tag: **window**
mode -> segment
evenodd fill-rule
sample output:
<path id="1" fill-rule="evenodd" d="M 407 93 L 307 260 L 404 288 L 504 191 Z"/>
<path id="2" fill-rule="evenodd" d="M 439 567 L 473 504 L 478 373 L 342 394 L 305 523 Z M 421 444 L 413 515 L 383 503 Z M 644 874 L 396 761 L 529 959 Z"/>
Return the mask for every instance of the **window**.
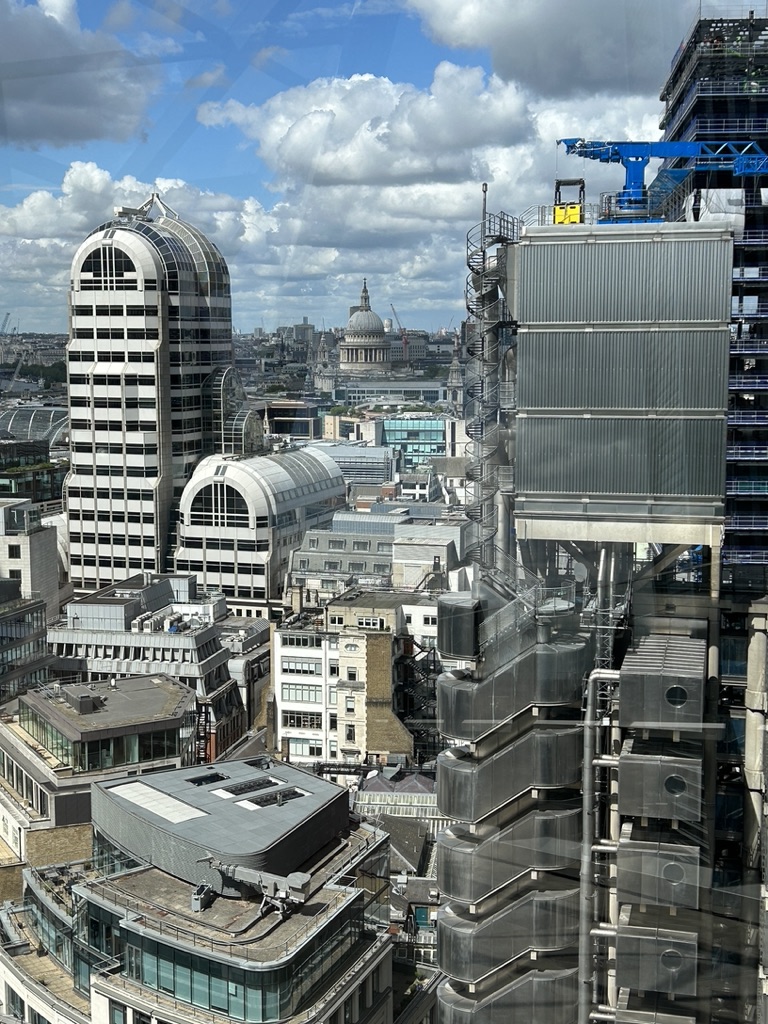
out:
<path id="1" fill-rule="evenodd" d="M 355 698 L 352 696 L 347 696 L 345 700 L 345 706 L 347 714 L 354 714 L 355 710 Z"/>
<path id="2" fill-rule="evenodd" d="M 248 507 L 244 497 L 234 488 L 218 480 L 209 486 L 202 488 L 193 498 L 190 508 L 190 525 L 197 525 L 223 527 L 247 527 L 249 523 Z"/>
<path id="3" fill-rule="evenodd" d="M 330 661 L 329 664 L 329 676 L 334 677 L 339 677 L 339 663 L 336 661 Z"/>
<path id="4" fill-rule="evenodd" d="M 344 626 L 344 619 L 343 615 L 331 614 L 329 617 L 329 625 L 333 625 Z"/>
<path id="5" fill-rule="evenodd" d="M 330 539 L 328 544 L 329 550 L 344 550 L 346 546 L 346 541 L 343 539 Z"/>
<path id="6" fill-rule="evenodd" d="M 324 560 L 324 571 L 338 571 L 340 568 L 340 562 L 336 560 Z"/>
<path id="7" fill-rule="evenodd" d="M 113 1000 L 109 1000 L 109 1018 L 110 1024 L 126 1024 L 126 1006 Z"/>
<path id="8" fill-rule="evenodd" d="M 361 628 L 382 630 L 385 626 L 384 620 L 382 617 L 374 616 L 357 616 L 357 626 Z"/>
<path id="9" fill-rule="evenodd" d="M 322 637 L 318 635 L 306 633 L 308 634 L 281 634 L 281 641 L 283 646 L 318 648 L 322 647 Z"/>
<path id="10" fill-rule="evenodd" d="M 346 742 L 355 742 L 355 725 L 347 725 L 345 728 L 345 738 Z"/>
<path id="11" fill-rule="evenodd" d="M 8 549 L 8 558 L 19 559 L 21 558 L 21 546 L 18 544 L 9 544 Z"/>
<path id="12" fill-rule="evenodd" d="M 294 683 L 283 683 L 281 687 L 281 694 L 282 700 L 300 703 L 322 703 L 322 686 L 317 685 Z"/>
<path id="13" fill-rule="evenodd" d="M 428 625 L 436 626 L 438 621 L 437 615 L 425 614 L 423 618 L 423 622 L 425 626 Z"/>
<path id="14" fill-rule="evenodd" d="M 329 731 L 337 731 L 338 727 L 338 717 L 336 713 L 330 713 L 329 718 Z"/>
<path id="15" fill-rule="evenodd" d="M 320 661 L 298 660 L 291 658 L 283 658 L 281 661 L 281 670 L 287 674 L 297 674 L 322 675 L 322 665 Z"/>
<path id="16" fill-rule="evenodd" d="M 353 551 L 366 552 L 370 550 L 370 541 L 359 541 L 355 540 L 357 541 L 353 541 Z"/>
<path id="17" fill-rule="evenodd" d="M 328 693 L 328 703 L 332 706 L 337 706 L 337 690 L 335 686 L 330 686 Z"/>
<path id="18" fill-rule="evenodd" d="M 351 682 L 356 682 L 358 678 L 357 668 L 351 667 L 347 669 L 347 680 Z"/>
<path id="19" fill-rule="evenodd" d="M 282 711 L 282 727 L 293 728 L 318 729 L 322 728 L 322 713 L 298 711 Z"/>
<path id="20" fill-rule="evenodd" d="M 288 743 L 289 752 L 291 756 L 320 758 L 323 756 L 322 749 L 322 744 L 320 740 L 309 739 L 289 738 Z"/>
<path id="21" fill-rule="evenodd" d="M 18 993 L 7 984 L 5 985 L 6 996 L 6 1002 L 9 1015 L 16 1018 L 21 1021 L 25 1020 L 26 1014 L 25 1002 Z"/>
<path id="22" fill-rule="evenodd" d="M 9 569 L 9 579 L 22 580 L 22 571 L 19 569 Z"/>

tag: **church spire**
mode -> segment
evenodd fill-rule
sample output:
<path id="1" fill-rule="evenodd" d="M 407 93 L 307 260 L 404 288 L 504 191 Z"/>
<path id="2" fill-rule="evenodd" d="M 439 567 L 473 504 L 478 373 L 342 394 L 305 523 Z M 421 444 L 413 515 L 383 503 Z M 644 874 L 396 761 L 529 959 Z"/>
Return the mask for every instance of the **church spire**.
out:
<path id="1" fill-rule="evenodd" d="M 367 287 L 367 281 L 364 277 L 360 300 L 360 306 L 361 310 L 370 310 L 370 304 L 369 295 Z"/>

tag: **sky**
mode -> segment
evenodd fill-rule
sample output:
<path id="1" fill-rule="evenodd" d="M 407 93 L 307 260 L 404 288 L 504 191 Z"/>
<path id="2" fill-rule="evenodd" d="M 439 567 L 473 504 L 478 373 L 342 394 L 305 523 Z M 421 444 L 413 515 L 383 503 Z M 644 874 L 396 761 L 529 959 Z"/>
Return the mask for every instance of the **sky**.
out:
<path id="1" fill-rule="evenodd" d="M 234 325 L 242 333 L 308 320 L 326 328 L 344 325 L 366 276 L 373 310 L 388 318 L 393 304 L 404 327 L 431 331 L 460 324 L 464 313 L 466 234 L 482 217 L 482 182 L 488 182 L 488 210 L 519 215 L 534 205 L 551 203 L 555 177 L 586 177 L 588 201 L 623 184 L 622 170 L 565 156 L 558 137 L 657 139 L 661 90 L 675 50 L 701 8 L 694 0 L 423 0 L 0 0 L 0 324 L 6 313 L 18 331 L 65 332 L 70 260 L 79 243 L 120 205 L 137 206 L 155 190 L 184 219 L 200 227 L 218 246 L 231 269 Z"/>

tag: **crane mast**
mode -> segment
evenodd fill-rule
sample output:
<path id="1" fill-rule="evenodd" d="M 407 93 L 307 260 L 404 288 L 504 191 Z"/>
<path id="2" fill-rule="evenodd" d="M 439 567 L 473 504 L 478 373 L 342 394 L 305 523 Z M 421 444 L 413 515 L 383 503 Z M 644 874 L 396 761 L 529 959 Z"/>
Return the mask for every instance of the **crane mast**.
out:
<path id="1" fill-rule="evenodd" d="M 407 364 L 408 362 L 408 338 L 406 329 L 403 326 L 392 302 L 390 305 L 396 322 L 400 331 L 403 348 L 403 362 Z"/>

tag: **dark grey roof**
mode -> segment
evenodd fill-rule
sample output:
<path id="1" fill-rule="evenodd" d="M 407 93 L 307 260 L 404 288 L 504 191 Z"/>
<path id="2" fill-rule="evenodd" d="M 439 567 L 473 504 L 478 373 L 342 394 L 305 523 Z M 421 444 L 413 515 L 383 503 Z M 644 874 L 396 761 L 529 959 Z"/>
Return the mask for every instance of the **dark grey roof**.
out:
<path id="1" fill-rule="evenodd" d="M 418 871 L 426 849 L 429 832 L 429 826 L 427 822 L 414 818 L 384 813 L 380 816 L 379 827 L 390 835 L 391 864 L 390 869 L 392 874 L 403 871 L 414 874 Z"/>
<path id="2" fill-rule="evenodd" d="M 29 691 L 20 698 L 20 703 L 27 705 L 55 727 L 65 737 L 75 742 L 109 736 L 152 732 L 168 727 L 178 726 L 184 715 L 194 709 L 196 697 L 192 689 L 164 674 L 158 673 L 151 675 L 126 677 L 115 681 L 114 687 L 107 681 L 84 684 L 53 684 Z"/>
<path id="3" fill-rule="evenodd" d="M 200 862 L 208 854 L 221 861 L 286 874 L 299 866 L 348 825 L 348 799 L 346 791 L 328 781 L 283 762 L 263 757 L 184 768 L 95 784 L 93 792 L 93 824 L 139 861 L 146 861 L 149 851 L 155 866 L 192 882 L 217 873 Z"/>

